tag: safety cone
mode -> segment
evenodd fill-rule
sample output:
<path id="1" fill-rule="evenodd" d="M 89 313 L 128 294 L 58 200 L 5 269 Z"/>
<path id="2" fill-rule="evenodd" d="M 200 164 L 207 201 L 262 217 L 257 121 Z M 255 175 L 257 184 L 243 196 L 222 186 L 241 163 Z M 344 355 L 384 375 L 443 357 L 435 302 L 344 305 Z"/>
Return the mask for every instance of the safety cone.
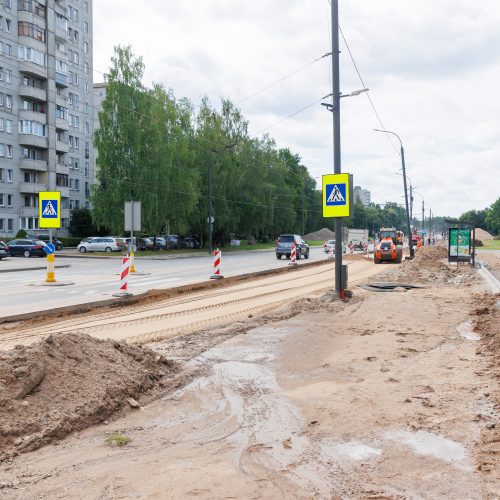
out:
<path id="1" fill-rule="evenodd" d="M 223 277 L 221 274 L 221 254 L 222 252 L 218 249 L 217 248 L 214 252 L 214 264 L 213 262 L 214 270 L 214 274 L 209 278 L 212 279 L 222 279 Z"/>

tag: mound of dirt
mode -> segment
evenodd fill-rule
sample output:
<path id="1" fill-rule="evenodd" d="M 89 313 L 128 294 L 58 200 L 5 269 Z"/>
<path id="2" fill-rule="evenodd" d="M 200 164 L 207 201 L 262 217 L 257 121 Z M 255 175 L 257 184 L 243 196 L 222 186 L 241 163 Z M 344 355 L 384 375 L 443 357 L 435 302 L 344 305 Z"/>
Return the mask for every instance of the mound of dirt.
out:
<path id="1" fill-rule="evenodd" d="M 445 260 L 447 257 L 447 251 L 445 247 L 441 245 L 436 245 L 432 246 L 425 246 L 415 251 L 415 258 L 412 260 L 405 260 L 400 266 L 395 266 L 388 270 L 385 276 L 391 281 L 418 283 L 450 284 L 459 285 L 467 285 L 472 283 L 476 278 L 474 271 L 469 265 L 461 264 L 457 267 L 452 265 L 449 266 Z"/>
<path id="2" fill-rule="evenodd" d="M 0 352 L 0 458 L 35 449 L 54 440 L 58 440 L 71 432 L 89 427 L 104 420 L 121 408 L 139 407 L 137 400 L 142 395 L 166 387 L 169 379 L 179 370 L 178 365 L 148 349 L 109 340 L 100 340 L 87 335 L 55 334 L 32 346 L 18 346 L 10 351 Z"/>
<path id="3" fill-rule="evenodd" d="M 327 228 L 323 228 L 319 230 L 308 234 L 304 236 L 304 240 L 319 241 L 326 241 L 331 239 L 335 239 L 335 233 L 329 229 Z"/>
<path id="4" fill-rule="evenodd" d="M 482 241 L 493 240 L 494 238 L 489 232 L 481 228 L 476 228 L 475 233 L 475 238 L 478 240 Z"/>
<path id="5" fill-rule="evenodd" d="M 476 306 L 472 313 L 472 318 L 474 327 L 474 331 L 480 335 L 482 345 L 477 351 L 478 354 L 483 354 L 488 356 L 489 366 L 489 373 L 500 383 L 500 294 L 482 294 L 475 297 Z M 500 424 L 498 419 L 487 422 L 481 436 L 481 443 L 479 447 L 479 463 L 478 470 L 489 475 L 496 472 L 500 476 Z M 497 390 L 493 396 L 496 404 L 495 409 L 500 408 L 500 391 L 497 383 Z"/>

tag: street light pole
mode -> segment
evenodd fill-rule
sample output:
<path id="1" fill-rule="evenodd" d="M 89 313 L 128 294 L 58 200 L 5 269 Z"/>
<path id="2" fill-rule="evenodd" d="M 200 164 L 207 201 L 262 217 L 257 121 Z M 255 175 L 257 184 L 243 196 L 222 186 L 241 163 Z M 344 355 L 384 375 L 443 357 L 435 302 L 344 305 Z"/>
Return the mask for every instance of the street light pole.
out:
<path id="1" fill-rule="evenodd" d="M 331 0 L 332 50 L 332 96 L 333 136 L 333 160 L 334 174 L 341 174 L 341 154 L 340 131 L 340 88 L 339 65 L 339 28 L 338 5 L 338 0 Z M 335 291 L 338 296 L 341 297 L 342 261 L 342 219 L 338 217 L 334 219 L 335 242 Z"/>
<path id="2" fill-rule="evenodd" d="M 412 240 L 410 221 L 410 215 L 408 198 L 407 183 L 406 171 L 405 162 L 404 150 L 402 142 L 400 138 L 396 133 L 386 130 L 374 129 L 375 131 L 380 132 L 388 133 L 396 136 L 400 143 L 400 150 L 402 165 L 402 169 L 404 185 L 404 191 L 406 211 L 406 215 L 407 227 L 409 242 L 410 258 L 414 257 L 413 243 Z"/>

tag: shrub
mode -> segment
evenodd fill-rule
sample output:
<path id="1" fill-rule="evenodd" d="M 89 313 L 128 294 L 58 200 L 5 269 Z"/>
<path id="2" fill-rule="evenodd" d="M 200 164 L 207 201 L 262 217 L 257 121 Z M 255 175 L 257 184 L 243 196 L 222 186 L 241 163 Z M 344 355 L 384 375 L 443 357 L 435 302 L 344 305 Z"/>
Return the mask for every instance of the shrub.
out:
<path id="1" fill-rule="evenodd" d="M 27 234 L 27 232 L 23 229 L 21 229 L 17 232 L 16 237 L 17 238 L 26 238 Z"/>
<path id="2" fill-rule="evenodd" d="M 64 248 L 65 247 L 74 247 L 78 246 L 78 245 L 82 239 L 83 238 L 77 237 L 61 237 L 57 239 L 59 239 L 62 243 Z"/>
<path id="3" fill-rule="evenodd" d="M 475 239 L 473 239 L 475 247 L 479 247 L 483 246 L 483 242 L 481 240 Z"/>

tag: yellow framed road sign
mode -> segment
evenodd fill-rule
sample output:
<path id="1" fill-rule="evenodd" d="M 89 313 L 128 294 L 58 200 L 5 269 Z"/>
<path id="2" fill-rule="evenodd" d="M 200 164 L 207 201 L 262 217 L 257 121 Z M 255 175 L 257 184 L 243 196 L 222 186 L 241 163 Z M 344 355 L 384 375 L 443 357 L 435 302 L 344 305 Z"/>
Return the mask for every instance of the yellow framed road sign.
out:
<path id="1" fill-rule="evenodd" d="M 349 217 L 351 213 L 351 208 L 352 176 L 346 172 L 341 174 L 328 174 L 322 176 L 322 195 L 323 217 Z"/>
<path id="2" fill-rule="evenodd" d="M 59 229 L 61 225 L 61 201 L 60 192 L 39 192 L 39 228 L 54 228 Z"/>

